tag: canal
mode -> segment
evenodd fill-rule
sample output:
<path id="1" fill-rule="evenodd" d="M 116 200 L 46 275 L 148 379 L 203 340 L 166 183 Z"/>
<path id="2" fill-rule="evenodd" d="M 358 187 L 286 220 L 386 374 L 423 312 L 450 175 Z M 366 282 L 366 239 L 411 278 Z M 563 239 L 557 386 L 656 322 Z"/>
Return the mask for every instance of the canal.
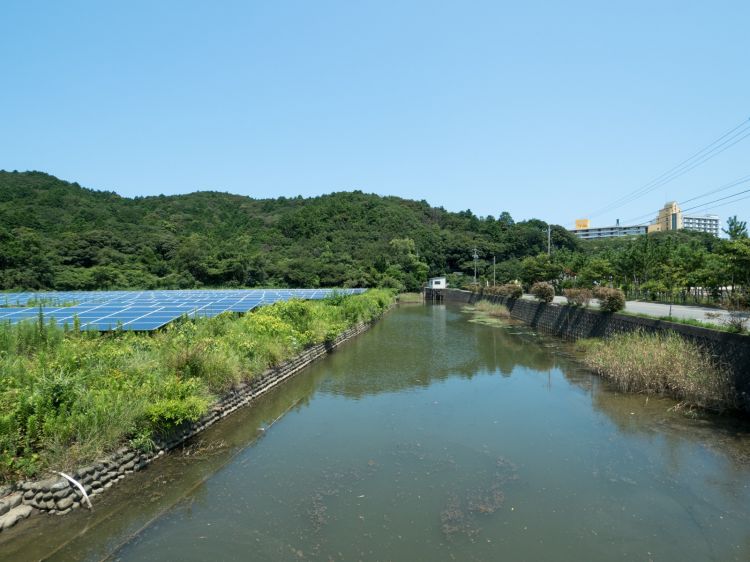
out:
<path id="1" fill-rule="evenodd" d="M 396 308 L 371 329 L 251 406 L 212 427 L 184 449 L 173 453 L 94 500 L 94 512 L 80 510 L 67 517 L 40 516 L 0 535 L 0 558 L 11 560 L 312 560 L 750 560 L 750 431 L 738 421 L 694 418 L 670 410 L 672 401 L 618 393 L 577 365 L 571 344 L 535 334 L 523 325 L 488 326 L 469 321 L 471 317 L 454 305 L 414 306 Z"/>

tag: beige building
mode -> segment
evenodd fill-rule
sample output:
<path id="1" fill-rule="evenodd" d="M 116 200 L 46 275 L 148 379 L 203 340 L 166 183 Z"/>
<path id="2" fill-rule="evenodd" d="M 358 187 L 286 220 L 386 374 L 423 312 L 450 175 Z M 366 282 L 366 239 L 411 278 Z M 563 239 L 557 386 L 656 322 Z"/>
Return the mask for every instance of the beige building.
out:
<path id="1" fill-rule="evenodd" d="M 706 232 L 718 237 L 719 235 L 719 217 L 715 215 L 691 216 L 684 215 L 678 204 L 673 201 L 665 205 L 659 212 L 654 222 L 648 225 L 648 233 L 682 229 L 695 231 Z"/>
<path id="2" fill-rule="evenodd" d="M 648 228 L 649 233 L 653 232 L 683 229 L 683 219 L 682 212 L 677 202 L 673 201 L 666 204 L 663 208 L 659 210 L 657 218 Z"/>

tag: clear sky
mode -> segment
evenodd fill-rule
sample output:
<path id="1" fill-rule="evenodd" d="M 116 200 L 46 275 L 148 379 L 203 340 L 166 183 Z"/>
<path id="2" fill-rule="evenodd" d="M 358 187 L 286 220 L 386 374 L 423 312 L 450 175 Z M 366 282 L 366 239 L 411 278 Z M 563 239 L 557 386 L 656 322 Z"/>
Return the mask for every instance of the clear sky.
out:
<path id="1" fill-rule="evenodd" d="M 147 1 L 107 2 L 3 0 L 0 39 L 0 169 L 41 170 L 91 188 L 111 190 L 127 196 L 218 190 L 258 197 L 310 195 L 353 189 L 418 199 L 455 211 L 469 208 L 481 216 L 508 211 L 518 220 L 534 217 L 570 227 L 575 218 L 590 217 L 597 226 L 654 212 L 668 200 L 684 201 L 750 174 L 750 138 L 730 147 L 702 165 L 622 207 L 592 216 L 594 212 L 644 185 L 750 117 L 750 1 L 733 1 L 521 2 L 361 1 Z M 750 219 L 750 199 L 715 209 L 723 221 L 729 213 Z M 694 204 L 750 188 L 750 181 Z"/>

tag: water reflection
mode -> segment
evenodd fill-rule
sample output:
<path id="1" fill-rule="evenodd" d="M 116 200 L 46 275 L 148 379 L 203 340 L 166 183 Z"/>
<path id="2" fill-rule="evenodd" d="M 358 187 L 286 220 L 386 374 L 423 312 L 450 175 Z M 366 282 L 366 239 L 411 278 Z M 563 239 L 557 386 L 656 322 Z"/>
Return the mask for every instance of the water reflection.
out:
<path id="1" fill-rule="evenodd" d="M 400 309 L 397 317 L 387 317 L 373 329 L 378 336 L 353 342 L 347 350 L 353 360 L 332 365 L 322 390 L 355 398 L 374 394 L 396 392 L 413 388 L 423 388 L 452 376 L 470 379 L 478 374 L 499 372 L 509 377 L 517 367 L 525 367 L 540 371 L 549 371 L 560 366 L 560 358 L 538 342 L 536 335 L 520 323 L 497 328 L 467 322 L 468 316 L 456 308 L 439 305 L 430 305 L 426 307 L 411 306 Z M 429 314 L 431 322 L 425 322 L 425 314 Z"/>

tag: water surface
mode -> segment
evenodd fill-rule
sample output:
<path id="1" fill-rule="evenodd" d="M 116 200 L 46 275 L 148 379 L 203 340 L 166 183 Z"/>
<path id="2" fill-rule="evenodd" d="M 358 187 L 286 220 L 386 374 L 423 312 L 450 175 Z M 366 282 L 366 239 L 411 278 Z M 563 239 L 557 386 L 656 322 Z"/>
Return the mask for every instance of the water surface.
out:
<path id="1" fill-rule="evenodd" d="M 12 530 L 12 540 L 1 535 L 0 552 L 17 560 L 49 557 L 54 560 L 96 559 L 139 560 L 598 560 L 747 560 L 750 556 L 750 442 L 746 428 L 730 420 L 693 420 L 668 410 L 673 402 L 618 393 L 578 366 L 567 343 L 539 336 L 520 325 L 493 327 L 473 323 L 457 308 L 439 305 L 400 307 L 370 330 L 251 407 L 210 429 L 187 449 L 167 457 L 95 502 L 96 511 L 63 518 L 39 517 L 27 529 Z"/>

